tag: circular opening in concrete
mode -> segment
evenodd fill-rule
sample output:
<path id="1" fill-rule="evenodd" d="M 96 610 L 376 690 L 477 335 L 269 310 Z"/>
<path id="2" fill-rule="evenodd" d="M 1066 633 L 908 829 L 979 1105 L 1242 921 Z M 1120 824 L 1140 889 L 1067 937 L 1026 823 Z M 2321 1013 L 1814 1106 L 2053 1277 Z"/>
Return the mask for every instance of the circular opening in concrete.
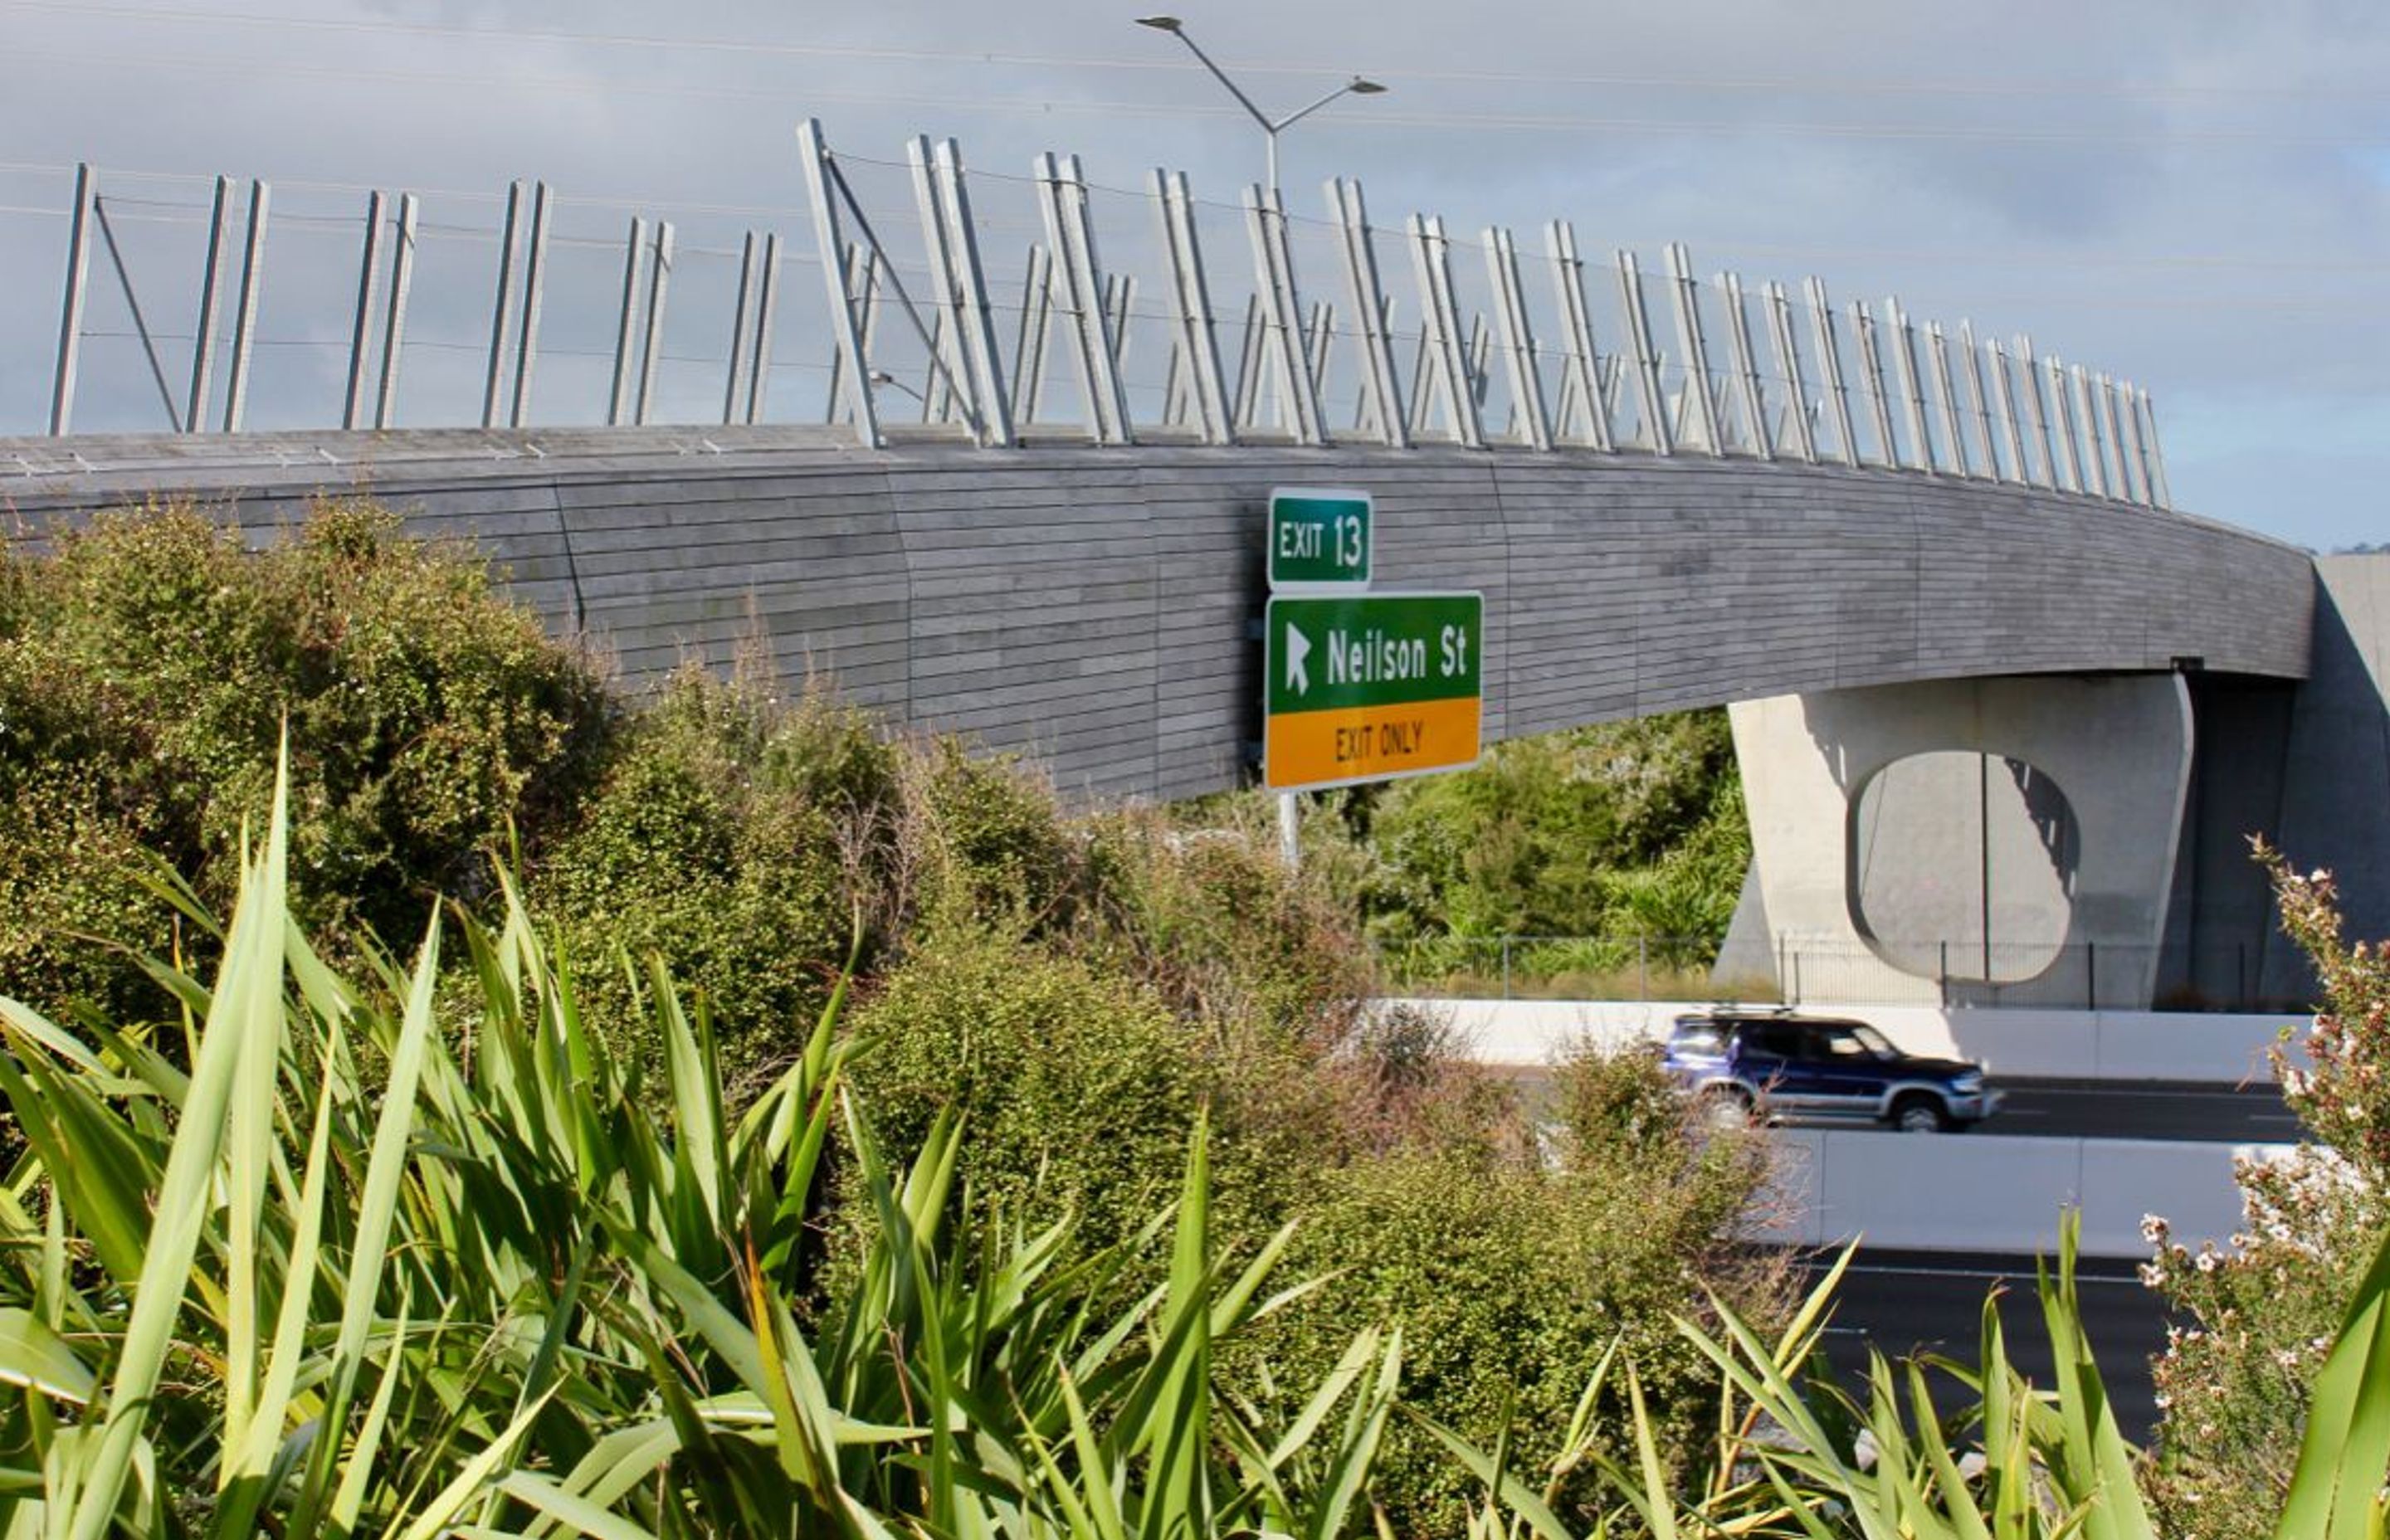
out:
<path id="1" fill-rule="evenodd" d="M 1851 802 L 1847 840 L 1848 886 L 1855 925 L 1883 962 L 1917 977 L 1997 984 L 2019 982 L 2040 976 L 2061 956 L 2072 923 L 2080 841 L 2075 814 L 2063 792 L 2045 772 L 2021 760 L 1967 751 L 1921 753 L 1895 761 L 1870 777 Z"/>

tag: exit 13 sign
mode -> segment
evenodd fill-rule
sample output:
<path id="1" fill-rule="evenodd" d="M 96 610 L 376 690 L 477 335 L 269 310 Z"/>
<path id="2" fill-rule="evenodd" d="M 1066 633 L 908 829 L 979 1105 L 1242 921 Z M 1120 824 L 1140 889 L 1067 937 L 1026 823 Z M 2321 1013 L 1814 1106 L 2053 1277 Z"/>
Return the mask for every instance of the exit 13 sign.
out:
<path id="1" fill-rule="evenodd" d="M 1367 587 L 1370 582 L 1373 552 L 1373 505 L 1368 492 L 1349 489 L 1277 488 L 1269 495 L 1267 576 L 1269 588 L 1276 593 L 1334 592 Z"/>

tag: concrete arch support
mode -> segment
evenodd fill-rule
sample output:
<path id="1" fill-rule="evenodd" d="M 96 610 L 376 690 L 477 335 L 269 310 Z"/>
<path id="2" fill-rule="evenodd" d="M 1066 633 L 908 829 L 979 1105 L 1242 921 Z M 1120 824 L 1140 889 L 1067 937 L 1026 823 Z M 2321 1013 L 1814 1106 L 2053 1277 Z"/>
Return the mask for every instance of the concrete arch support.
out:
<path id="1" fill-rule="evenodd" d="M 2156 989 L 2194 749 L 2191 695 L 2179 674 L 1990 676 L 1783 696 L 1735 703 L 1730 712 L 1754 838 L 1754 870 L 1721 969 L 1741 977 L 1777 975 L 1789 998 L 2148 1008 Z"/>

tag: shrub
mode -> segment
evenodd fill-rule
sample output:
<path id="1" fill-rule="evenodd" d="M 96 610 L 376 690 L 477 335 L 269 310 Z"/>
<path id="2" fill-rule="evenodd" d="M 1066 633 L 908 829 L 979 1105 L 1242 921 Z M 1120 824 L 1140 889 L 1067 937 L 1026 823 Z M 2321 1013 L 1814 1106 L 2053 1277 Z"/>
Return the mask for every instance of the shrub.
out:
<path id="1" fill-rule="evenodd" d="M 0 610 L 0 792 L 19 851 L 75 850 L 70 861 L 0 860 L 0 880 L 18 900 L 0 914 L 0 989 L 53 1004 L 98 997 L 120 1008 L 142 989 L 130 964 L 64 963 L 49 928 L 104 918 L 119 937 L 156 946 L 163 925 L 140 918 L 135 845 L 146 847 L 216 902 L 232 892 L 242 828 L 262 819 L 283 733 L 291 746 L 293 854 L 318 922 L 407 929 L 428 894 L 476 894 L 486 885 L 487 853 L 512 824 L 536 835 L 582 785 L 602 748 L 607 713 L 600 676 L 585 658 L 546 637 L 533 615 L 499 598 L 482 564 L 464 550 L 405 538 L 395 514 L 361 503 L 329 503 L 263 552 L 185 506 L 102 515 L 39 558 L 13 551 Z"/>
<path id="2" fill-rule="evenodd" d="M 2390 955 L 2380 945 L 2343 941 L 2333 883 L 2327 873 L 2296 874 L 2264 847 L 2284 930 L 2313 963 L 2323 986 L 2323 1004 L 2301 1046 L 2308 1066 L 2278 1049 L 2275 1062 L 2287 1102 L 2304 1123 L 2307 1138 L 2284 1161 L 2239 1163 L 2247 1219 L 2229 1248 L 2204 1247 L 2196 1252 L 2172 1240 L 2161 1219 L 2148 1226 L 2157 1253 L 2143 1274 L 2182 1317 L 2152 1368 L 2164 1414 L 2149 1487 L 2167 1532 L 2204 1540 L 2242 1540 L 2270 1534 L 2271 1516 L 2291 1486 L 2298 1448 L 2286 1432 L 2306 1421 L 2315 1384 L 2351 1297 L 2390 1232 Z"/>

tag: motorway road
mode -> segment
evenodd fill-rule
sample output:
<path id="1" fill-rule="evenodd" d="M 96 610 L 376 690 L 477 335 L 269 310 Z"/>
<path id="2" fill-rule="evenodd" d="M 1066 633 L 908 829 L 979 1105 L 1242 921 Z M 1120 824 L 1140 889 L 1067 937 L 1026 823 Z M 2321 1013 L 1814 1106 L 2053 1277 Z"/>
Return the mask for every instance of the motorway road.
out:
<path id="1" fill-rule="evenodd" d="M 2007 1351 L 2014 1366 L 2041 1388 L 2052 1384 L 2053 1362 L 2036 1292 L 2033 1258 L 1862 1249 L 1844 1280 L 1826 1340 L 1827 1355 L 1849 1387 L 1861 1390 L 1870 1345 L 1894 1359 L 1917 1352 L 1941 1353 L 1971 1366 L 1977 1362 L 1983 1302 L 1996 1282 L 2005 1288 L 2000 1313 Z M 2076 1276 L 2084 1325 L 2125 1437 L 2145 1443 L 2157 1418 L 2148 1360 L 2163 1348 L 2166 1318 L 2160 1297 L 2142 1287 L 2128 1261 L 2082 1258 Z M 1936 1376 L 1932 1386 L 1944 1415 L 1964 1403 L 1965 1390 L 1953 1380 Z"/>
<path id="2" fill-rule="evenodd" d="M 2006 1097 L 2001 1110 L 1968 1135 L 2218 1141 L 2232 1143 L 2295 1142 L 2301 1127 L 2270 1083 L 2242 1088 L 2205 1083 L 2106 1080 L 2035 1079 L 1995 1076 L 1992 1083 Z M 1549 1072 L 1539 1067 L 1497 1066 L 1493 1072 L 1511 1080 L 1534 1106 L 1545 1105 L 1549 1094 Z M 1816 1120 L 1816 1126 L 1876 1126 L 1853 1120 Z"/>

